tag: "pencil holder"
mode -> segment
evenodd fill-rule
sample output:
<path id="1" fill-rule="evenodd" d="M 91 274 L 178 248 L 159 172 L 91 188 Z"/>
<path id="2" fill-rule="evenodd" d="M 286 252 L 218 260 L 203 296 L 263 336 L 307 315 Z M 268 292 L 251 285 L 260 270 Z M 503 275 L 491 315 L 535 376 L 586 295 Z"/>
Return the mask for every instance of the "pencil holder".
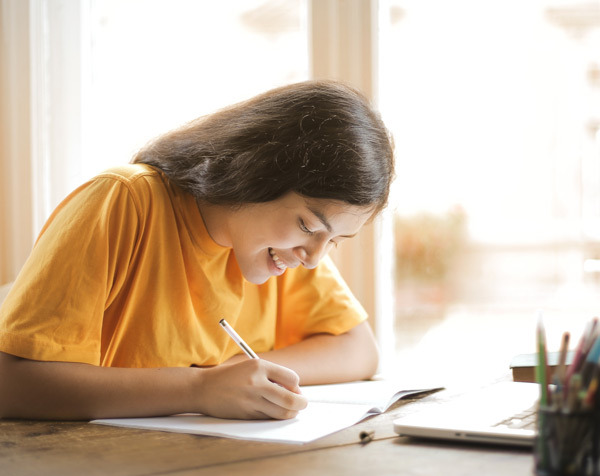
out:
<path id="1" fill-rule="evenodd" d="M 573 411 L 541 407 L 537 412 L 537 434 L 534 445 L 535 474 L 539 476 L 600 476 L 599 459 L 600 412 L 579 410 Z"/>

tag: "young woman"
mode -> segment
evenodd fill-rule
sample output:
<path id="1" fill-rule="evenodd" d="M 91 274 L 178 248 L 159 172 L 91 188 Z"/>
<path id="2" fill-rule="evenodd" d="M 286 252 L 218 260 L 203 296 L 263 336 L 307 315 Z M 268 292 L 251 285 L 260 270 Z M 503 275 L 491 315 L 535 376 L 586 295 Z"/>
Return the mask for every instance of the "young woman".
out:
<path id="1" fill-rule="evenodd" d="M 365 314 L 326 255 L 331 248 L 358 233 L 361 227 L 385 206 L 394 172 L 392 145 L 382 121 L 358 92 L 338 82 L 311 81 L 279 88 L 190 123 L 153 141 L 138 153 L 131 164 L 109 170 L 78 188 L 58 206 L 44 227 L 29 258 L 0 310 L 0 418 L 76 419 L 147 416 L 191 412 L 234 418 L 291 418 L 307 405 L 298 385 L 347 381 L 371 377 L 378 364 L 377 350 Z M 248 359 L 218 324 L 225 317 L 261 359 Z"/>

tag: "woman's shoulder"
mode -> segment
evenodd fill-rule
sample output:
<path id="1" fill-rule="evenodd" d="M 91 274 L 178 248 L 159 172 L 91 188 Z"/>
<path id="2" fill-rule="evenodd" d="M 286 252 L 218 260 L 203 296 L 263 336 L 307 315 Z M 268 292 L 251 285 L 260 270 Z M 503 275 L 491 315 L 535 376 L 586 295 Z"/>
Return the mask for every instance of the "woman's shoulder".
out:
<path id="1" fill-rule="evenodd" d="M 95 207 L 105 210 L 125 206 L 129 203 L 133 203 L 138 213 L 149 207 L 151 202 L 161 201 L 159 197 L 164 196 L 165 200 L 169 201 L 169 192 L 165 182 L 163 174 L 160 170 L 144 164 L 126 164 L 109 168 L 91 178 L 74 190 L 65 200 L 62 205 L 66 205 L 71 202 L 81 206 Z"/>
<path id="2" fill-rule="evenodd" d="M 115 186 L 124 190 L 128 190 L 129 194 L 140 197 L 150 197 L 159 194 L 169 194 L 167 183 L 168 181 L 161 170 L 145 164 L 125 164 L 110 168 L 92 178 L 88 183 L 94 189 L 114 189 Z"/>
<path id="3" fill-rule="evenodd" d="M 151 166 L 144 164 L 122 164 L 124 165 L 115 166 L 108 169 L 97 175 L 94 179 L 111 178 L 121 181 L 132 183 L 136 182 L 139 178 L 150 177 L 160 178 L 162 174 L 161 171 Z"/>

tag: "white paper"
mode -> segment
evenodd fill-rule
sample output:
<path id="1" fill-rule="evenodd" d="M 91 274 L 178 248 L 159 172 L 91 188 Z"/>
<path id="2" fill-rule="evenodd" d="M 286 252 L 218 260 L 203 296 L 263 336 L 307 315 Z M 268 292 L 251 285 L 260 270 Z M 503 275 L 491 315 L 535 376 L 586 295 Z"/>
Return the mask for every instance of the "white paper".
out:
<path id="1" fill-rule="evenodd" d="M 427 390 L 415 390 L 396 392 L 398 386 L 391 387 L 391 382 L 370 381 L 342 384 L 302 387 L 302 391 L 309 401 L 307 408 L 301 411 L 296 418 L 287 420 L 240 420 L 224 419 L 196 414 L 183 414 L 164 417 L 109 419 L 95 420 L 91 423 L 124 427 L 216 436 L 262 441 L 299 444 L 306 443 L 328 435 L 357 423 L 372 414 L 384 411 L 395 401 L 404 396 L 422 392 Z"/>
<path id="2" fill-rule="evenodd" d="M 385 411 L 394 403 L 401 398 L 408 395 L 422 392 L 426 390 L 398 390 L 402 387 L 396 382 L 385 380 L 380 381 L 360 381 L 347 383 L 328 385 L 305 386 L 301 388 L 303 395 L 310 401 L 337 404 L 355 404 L 368 406 L 371 411 L 380 413 Z"/>

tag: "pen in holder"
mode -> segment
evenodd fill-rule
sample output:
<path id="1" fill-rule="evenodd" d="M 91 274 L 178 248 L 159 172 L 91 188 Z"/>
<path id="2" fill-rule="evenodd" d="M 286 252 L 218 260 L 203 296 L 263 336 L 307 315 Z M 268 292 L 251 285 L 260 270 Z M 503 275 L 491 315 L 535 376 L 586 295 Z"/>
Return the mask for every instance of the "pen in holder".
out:
<path id="1" fill-rule="evenodd" d="M 537 434 L 534 446 L 535 474 L 539 476 L 600 476 L 598 453 L 600 414 L 597 410 L 578 410 L 574 411 L 553 407 L 539 407 L 537 415 Z"/>
<path id="2" fill-rule="evenodd" d="M 540 311 L 537 331 L 538 353 L 538 363 L 536 367 L 536 379 L 540 386 L 540 397 L 537 414 L 537 432 L 534 448 L 535 474 L 539 476 L 600 476 L 600 393 L 599 389 L 600 377 L 600 330 L 599 321 L 596 317 L 588 324 L 577 346 L 572 364 L 567 368 L 565 361 L 569 339 L 569 333 L 565 332 L 562 340 L 559 365 L 552 386 L 548 381 L 548 372 L 546 350 L 546 341 Z"/>

